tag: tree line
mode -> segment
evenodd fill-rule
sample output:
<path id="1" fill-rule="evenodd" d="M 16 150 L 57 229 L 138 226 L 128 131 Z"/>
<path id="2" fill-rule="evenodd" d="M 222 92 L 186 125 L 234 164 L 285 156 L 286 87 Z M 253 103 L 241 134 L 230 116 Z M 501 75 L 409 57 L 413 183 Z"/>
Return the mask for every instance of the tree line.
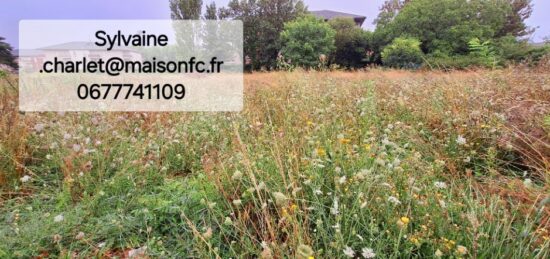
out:
<path id="1" fill-rule="evenodd" d="M 527 37 L 533 33 L 534 29 L 527 26 L 525 22 L 531 15 L 534 7 L 531 0 L 387 0 L 380 8 L 380 12 L 375 21 L 375 30 L 371 32 L 358 28 L 352 19 L 339 18 L 326 22 L 310 15 L 306 6 L 302 0 L 231 0 L 227 6 L 217 7 L 215 3 L 204 5 L 203 0 L 169 0 L 172 20 L 196 20 L 200 19 L 213 20 L 242 20 L 244 27 L 244 62 L 247 70 L 263 70 L 290 69 L 301 67 L 310 69 L 332 67 L 350 69 L 354 69 L 372 65 L 381 65 L 400 68 L 418 68 L 424 66 L 435 68 L 497 67 L 511 63 L 526 62 L 534 64 L 550 53 L 548 45 L 537 47 L 528 42 Z M 0 38 L 0 63 L 15 67 L 17 66 L 11 53 L 11 47 Z"/>
<path id="2" fill-rule="evenodd" d="M 423 66 L 461 68 L 472 66 L 494 67 L 504 65 L 510 62 L 536 62 L 550 52 L 548 47 L 536 47 L 529 44 L 526 37 L 532 34 L 534 29 L 527 26 L 525 22 L 530 16 L 533 10 L 532 0 L 387 0 L 380 8 L 380 12 L 375 21 L 376 29 L 372 32 L 364 30 L 356 26 L 352 19 L 337 18 L 327 23 L 310 15 L 303 0 L 233 0 L 225 7 L 217 8 L 215 3 L 207 5 L 203 13 L 203 0 L 169 0 L 173 19 L 235 19 L 242 20 L 244 25 L 244 51 L 249 69 L 289 69 L 295 67 L 315 68 L 333 66 L 351 69 L 363 67 L 372 64 L 404 68 L 414 68 Z"/>

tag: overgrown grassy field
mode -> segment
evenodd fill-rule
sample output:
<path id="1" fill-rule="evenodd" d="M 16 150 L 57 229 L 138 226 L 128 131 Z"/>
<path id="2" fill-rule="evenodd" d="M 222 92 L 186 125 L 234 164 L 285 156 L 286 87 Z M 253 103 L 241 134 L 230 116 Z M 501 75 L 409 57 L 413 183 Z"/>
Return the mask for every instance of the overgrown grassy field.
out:
<path id="1" fill-rule="evenodd" d="M 291 72 L 245 74 L 245 110 L 238 113 L 18 113 L 15 77 L 0 79 L 0 258 L 34 257 L 47 258 L 89 257 L 178 258 L 406 258 L 410 257 L 479 258 L 550 258 L 550 72 L 544 68 L 514 68 L 498 71 L 440 72 L 418 72 L 371 70 L 364 72 Z"/>

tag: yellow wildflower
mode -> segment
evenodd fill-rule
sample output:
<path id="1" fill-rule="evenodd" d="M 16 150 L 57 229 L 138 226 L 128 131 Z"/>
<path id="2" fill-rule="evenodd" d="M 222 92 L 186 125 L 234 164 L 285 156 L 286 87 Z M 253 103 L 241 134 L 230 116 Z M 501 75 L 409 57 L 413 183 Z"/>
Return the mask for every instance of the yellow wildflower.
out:
<path id="1" fill-rule="evenodd" d="M 369 144 L 365 144 L 364 147 L 366 151 L 370 151 L 371 149 L 371 145 Z"/>
<path id="2" fill-rule="evenodd" d="M 338 140 L 340 141 L 339 142 L 342 144 L 347 144 L 351 143 L 351 140 L 350 139 L 342 138 Z"/>
<path id="3" fill-rule="evenodd" d="M 467 248 L 463 246 L 459 245 L 458 245 L 456 249 L 456 252 L 461 255 L 466 255 L 468 252 Z"/>
<path id="4" fill-rule="evenodd" d="M 317 155 L 317 156 L 322 157 L 326 155 L 326 153 L 325 149 L 321 148 L 317 148 L 315 151 Z"/>

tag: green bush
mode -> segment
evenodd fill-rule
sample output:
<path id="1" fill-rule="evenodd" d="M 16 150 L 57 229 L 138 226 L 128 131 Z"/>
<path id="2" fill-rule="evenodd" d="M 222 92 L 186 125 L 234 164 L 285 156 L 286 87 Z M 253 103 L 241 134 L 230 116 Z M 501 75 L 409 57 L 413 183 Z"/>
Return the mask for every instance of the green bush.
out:
<path id="1" fill-rule="evenodd" d="M 357 68 L 362 67 L 367 63 L 368 59 L 369 41 L 371 36 L 371 32 L 365 31 L 357 26 L 353 20 L 349 18 L 339 18 L 329 21 L 329 23 L 336 32 L 335 41 L 336 49 L 332 56 L 333 63 L 346 68 Z"/>
<path id="2" fill-rule="evenodd" d="M 489 40 L 483 42 L 478 38 L 472 38 L 468 43 L 470 53 L 469 58 L 473 58 L 479 62 L 478 66 L 490 68 L 495 68 L 499 62 L 499 58 L 495 51 L 491 41 Z"/>
<path id="3" fill-rule="evenodd" d="M 418 68 L 422 63 L 423 58 L 423 54 L 420 48 L 421 42 L 416 39 L 412 38 L 396 38 L 390 45 L 385 47 L 381 54 L 383 64 L 390 67 L 403 68 Z"/>
<path id="4" fill-rule="evenodd" d="M 327 56 L 334 50 L 335 32 L 329 24 L 312 16 L 306 16 L 285 24 L 284 29 L 280 36 L 283 47 L 281 51 L 282 57 L 289 64 L 306 68 L 312 68 L 319 67 L 326 64 Z"/>
<path id="5" fill-rule="evenodd" d="M 518 40 L 512 36 L 508 36 L 502 38 L 495 42 L 496 48 L 499 54 L 506 63 L 526 63 L 530 65 L 536 65 L 545 55 L 550 54 L 550 45 L 541 46 L 537 47 L 530 44 L 524 40 Z"/>

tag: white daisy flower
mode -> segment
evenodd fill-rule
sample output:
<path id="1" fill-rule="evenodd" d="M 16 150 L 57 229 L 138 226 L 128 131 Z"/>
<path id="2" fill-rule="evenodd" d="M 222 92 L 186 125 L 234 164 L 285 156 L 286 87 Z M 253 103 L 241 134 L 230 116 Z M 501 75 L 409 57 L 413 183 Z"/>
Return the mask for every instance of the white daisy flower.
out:
<path id="1" fill-rule="evenodd" d="M 343 251 L 345 256 L 346 255 L 348 257 L 353 258 L 355 254 L 354 250 L 350 247 L 346 246 L 346 247 Z"/>
<path id="2" fill-rule="evenodd" d="M 389 202 L 395 205 L 400 205 L 401 203 L 401 201 L 397 198 L 393 196 L 389 196 L 391 197 L 388 197 L 388 202 Z"/>
<path id="3" fill-rule="evenodd" d="M 436 181 L 434 184 L 435 187 L 439 189 L 445 189 L 447 188 L 447 184 L 444 182 Z"/>
<path id="4" fill-rule="evenodd" d="M 58 215 L 54 217 L 54 222 L 60 222 L 64 220 L 64 216 L 61 214 Z"/>
<path id="5" fill-rule="evenodd" d="M 343 184 L 347 181 L 347 177 L 345 175 L 341 177 L 340 177 L 338 181 L 340 183 L 338 184 Z"/>
<path id="6" fill-rule="evenodd" d="M 20 181 L 24 183 L 25 183 L 31 180 L 31 177 L 27 175 L 24 175 L 24 176 L 20 178 Z"/>
<path id="7" fill-rule="evenodd" d="M 362 251 L 362 256 L 365 258 L 369 259 L 371 258 L 375 258 L 376 254 L 375 254 L 373 249 L 369 248 L 363 248 Z"/>
<path id="8" fill-rule="evenodd" d="M 459 135 L 456 140 L 456 143 L 460 145 L 465 145 L 466 143 L 466 139 L 461 135 Z"/>

